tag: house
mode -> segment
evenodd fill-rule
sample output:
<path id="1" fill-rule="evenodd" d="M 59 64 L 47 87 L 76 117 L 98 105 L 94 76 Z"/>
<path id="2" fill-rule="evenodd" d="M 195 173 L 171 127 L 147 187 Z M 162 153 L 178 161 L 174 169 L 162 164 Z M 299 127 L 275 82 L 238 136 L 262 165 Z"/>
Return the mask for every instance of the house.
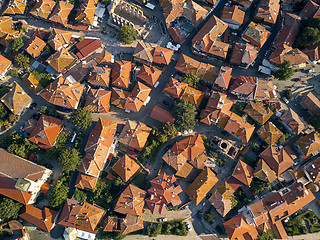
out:
<path id="1" fill-rule="evenodd" d="M 8 59 L 4 57 L 4 56 L 0 54 L 0 63 L 1 61 L 0 70 L 0 78 L 5 76 L 5 75 L 8 71 L 12 65 L 12 62 Z"/>
<path id="2" fill-rule="evenodd" d="M 218 181 L 218 179 L 213 171 L 206 167 L 202 170 L 202 171 L 196 178 L 185 190 L 185 192 L 189 197 L 192 202 L 197 205 L 201 202 Z"/>
<path id="3" fill-rule="evenodd" d="M 18 15 L 23 15 L 28 2 L 26 1 L 28 0 L 13 0 L 9 2 L 6 8 L 3 13 L 4 14 L 13 15 L 20 14 Z"/>
<path id="4" fill-rule="evenodd" d="M 262 0 L 259 5 L 257 13 L 254 19 L 255 19 L 256 22 L 260 22 L 271 26 L 275 24 L 277 20 L 280 9 L 280 0 Z"/>
<path id="5" fill-rule="evenodd" d="M 27 221 L 46 232 L 50 232 L 53 227 L 54 227 L 56 218 L 58 213 L 57 212 L 46 207 L 42 210 L 38 208 L 31 205 L 27 205 L 22 207 L 21 213 L 19 217 Z"/>
<path id="6" fill-rule="evenodd" d="M 303 49 L 303 53 L 304 53 L 308 56 L 309 60 L 313 62 L 313 63 L 317 63 L 320 59 L 320 47 L 319 49 L 320 43 L 318 42 L 313 45 L 307 47 Z"/>
<path id="7" fill-rule="evenodd" d="M 132 67 L 131 62 L 127 61 L 115 61 L 113 70 L 112 71 L 112 76 L 111 74 L 112 82 L 110 83 L 116 87 L 124 88 L 128 88 L 130 83 L 130 74 Z"/>
<path id="8" fill-rule="evenodd" d="M 237 29 L 243 24 L 245 15 L 245 12 L 241 10 L 240 9 L 237 5 L 232 5 L 234 6 L 225 6 L 222 10 L 221 17 L 219 18 L 223 21 L 228 24 L 228 26 L 232 29 Z"/>
<path id="9" fill-rule="evenodd" d="M 256 167 L 254 171 L 254 176 L 265 182 L 271 183 L 277 179 L 277 175 L 276 174 L 263 159 L 259 159 L 259 160 Z M 279 171 L 284 171 L 282 170 L 286 167 L 282 167 L 287 164 L 287 165 L 291 165 L 286 163 L 289 163 L 287 162 L 282 162 L 278 163 L 278 162 L 273 161 L 269 163 L 274 163 L 274 169 L 280 168 L 280 164 L 282 169 Z M 277 166 L 278 164 L 278 168 Z"/>
<path id="10" fill-rule="evenodd" d="M 239 160 L 236 166 L 233 171 L 231 176 L 227 179 L 227 182 L 234 191 L 236 191 L 239 187 L 250 186 L 251 183 L 253 179 L 254 174 L 253 176 L 254 171 L 252 167 L 245 163 L 241 160 Z"/>
<path id="11" fill-rule="evenodd" d="M 168 165 L 174 168 L 178 172 L 174 175 L 181 177 L 186 178 L 190 173 L 193 168 L 194 167 L 198 169 L 203 169 L 205 166 L 205 162 L 208 158 L 205 152 L 205 149 L 201 134 L 196 134 L 198 135 L 190 136 L 180 141 L 175 143 L 165 154 L 162 158 Z"/>
<path id="12" fill-rule="evenodd" d="M 125 109 L 125 103 L 127 98 L 129 94 L 129 92 L 122 89 L 116 88 L 112 88 L 111 100 L 110 103 L 118 108 L 123 109 Z"/>
<path id="13" fill-rule="evenodd" d="M 307 173 L 310 178 L 314 183 L 318 183 L 320 180 L 320 173 L 319 169 L 320 165 L 320 158 L 316 158 L 309 164 L 305 167 L 305 172 L 307 172 Z"/>
<path id="14" fill-rule="evenodd" d="M 93 0 L 83 0 L 79 3 L 81 3 L 79 10 L 78 10 L 76 15 L 75 20 L 83 24 L 89 25 L 93 25 L 94 23 L 95 17 L 95 13 L 97 6 L 97 2 L 99 1 Z"/>
<path id="15" fill-rule="evenodd" d="M 128 182 L 132 176 L 140 170 L 140 165 L 132 158 L 125 154 L 124 156 L 120 158 L 112 168 L 112 170 L 116 172 L 121 178 L 124 182 Z"/>
<path id="16" fill-rule="evenodd" d="M 304 108 L 308 110 L 309 113 L 313 115 L 318 114 L 320 113 L 320 102 L 318 98 L 311 92 L 310 92 L 302 98 L 300 103 Z"/>
<path id="17" fill-rule="evenodd" d="M 80 84 L 81 83 L 74 81 L 69 75 L 67 78 L 63 78 L 62 76 L 58 78 L 42 91 L 41 95 L 44 99 L 52 104 L 65 108 L 73 109 L 77 109 L 84 89 L 84 85 Z"/>
<path id="18" fill-rule="evenodd" d="M 46 42 L 45 42 L 37 36 L 33 35 L 26 44 L 25 46 L 25 50 L 31 57 L 36 58 L 39 56 L 45 47 L 46 46 Z"/>
<path id="19" fill-rule="evenodd" d="M 48 39 L 48 43 L 53 49 L 57 51 L 61 49 L 61 48 L 65 48 L 69 45 L 71 37 L 71 33 L 69 31 L 65 31 L 60 29 L 54 28 L 50 28 L 50 33 Z"/>
<path id="20" fill-rule="evenodd" d="M 273 113 L 269 108 L 265 108 L 262 104 L 253 102 L 254 101 L 249 101 L 244 110 L 244 112 L 248 114 L 251 118 L 263 125 L 268 121 L 273 114 Z"/>
<path id="21" fill-rule="evenodd" d="M 294 110 L 290 108 L 284 112 L 280 117 L 281 121 L 294 131 L 296 134 L 300 134 L 307 126 L 307 124 L 302 117 L 299 116 Z"/>
<path id="22" fill-rule="evenodd" d="M 9 46 L 9 45 L 11 42 L 11 40 L 19 36 L 19 32 L 15 26 L 16 21 L 15 23 L 12 19 L 12 17 L 6 16 L 1 16 L 0 19 L 0 43 L 5 46 Z"/>
<path id="23" fill-rule="evenodd" d="M 78 175 L 75 185 L 75 187 L 80 188 L 78 189 L 89 190 L 93 190 L 95 188 L 98 178 L 98 177 L 93 176 L 85 174 L 81 172 L 79 172 Z"/>
<path id="24" fill-rule="evenodd" d="M 305 18 L 318 18 L 319 16 L 319 4 L 311 0 L 308 0 L 304 7 L 301 11 L 300 15 Z"/>
<path id="25" fill-rule="evenodd" d="M 308 134 L 297 140 L 296 142 L 300 148 L 303 153 L 305 158 L 309 157 L 310 155 L 314 155 L 318 153 L 320 149 L 320 140 L 316 132 L 312 132 Z"/>
<path id="26" fill-rule="evenodd" d="M 136 122 L 129 120 L 128 119 L 120 134 L 118 137 L 118 142 L 123 145 L 125 149 L 130 149 L 134 151 L 141 151 L 144 147 L 147 141 L 147 139 L 151 131 L 151 128 L 147 127 L 148 126 L 141 122 Z"/>
<path id="27" fill-rule="evenodd" d="M 68 25 L 68 17 L 74 6 L 73 4 L 63 1 L 58 1 L 60 2 L 56 5 L 49 18 L 50 21 L 57 24 L 61 25 L 65 27 Z"/>
<path id="28" fill-rule="evenodd" d="M 145 203 L 144 200 L 146 193 L 145 191 L 131 184 L 129 184 L 126 189 L 122 192 L 118 200 L 114 209 L 114 211 L 125 215 L 129 215 L 142 216 L 144 212 L 143 208 Z"/>
<path id="29" fill-rule="evenodd" d="M 157 105 L 156 105 L 151 109 L 150 113 L 150 117 L 163 123 L 167 123 L 169 122 L 173 124 L 175 121 L 175 119 L 170 112 L 161 107 Z"/>
<path id="30" fill-rule="evenodd" d="M 84 150 L 86 155 L 82 159 L 80 165 L 78 166 L 78 170 L 83 173 L 93 176 L 97 178 L 99 177 L 100 171 L 102 171 L 106 163 L 110 153 L 113 151 L 113 147 L 116 143 L 114 138 L 117 127 L 117 123 L 108 120 L 100 117 L 95 127 L 91 131 Z"/>
<path id="31" fill-rule="evenodd" d="M 90 89 L 90 90 L 87 96 L 86 101 L 84 106 L 90 110 L 91 112 L 102 113 L 108 113 L 110 108 L 111 91 L 103 89 Z"/>
<path id="32" fill-rule="evenodd" d="M 46 61 L 55 71 L 59 73 L 69 68 L 75 63 L 75 59 L 73 55 L 72 55 L 64 48 L 60 48 L 60 49 L 49 57 Z"/>
<path id="33" fill-rule="evenodd" d="M 62 128 L 62 122 L 60 119 L 49 116 L 42 114 L 37 122 L 36 126 L 31 133 L 28 139 L 31 143 L 32 142 L 42 149 L 48 149 L 53 148 L 56 142 L 56 140 Z"/>
<path id="34" fill-rule="evenodd" d="M 37 120 L 30 118 L 32 119 L 27 120 L 22 130 L 29 135 L 30 135 L 37 123 Z"/>
<path id="35" fill-rule="evenodd" d="M 47 36 L 48 32 L 46 29 L 42 28 L 36 28 L 33 34 L 33 35 L 38 37 L 39 38 L 43 40 L 47 40 Z"/>
<path id="36" fill-rule="evenodd" d="M 267 29 L 260 24 L 259 24 L 252 22 L 251 22 L 248 27 L 244 32 L 242 36 L 242 39 L 256 46 L 256 47 L 260 48 L 264 45 L 268 38 L 271 34 Z"/>
<path id="37" fill-rule="evenodd" d="M 307 54 L 296 48 L 294 49 L 286 49 L 282 51 L 279 54 L 275 55 L 270 55 L 269 60 L 273 63 L 280 66 L 284 61 L 289 61 L 293 67 L 302 68 L 306 66 L 306 64 L 309 60 L 309 58 Z M 274 54 L 276 53 L 274 52 L 273 52 Z"/>
<path id="38" fill-rule="evenodd" d="M 75 46 L 76 47 L 78 51 L 76 54 L 79 59 L 82 60 L 86 58 L 92 54 L 97 50 L 102 47 L 101 44 L 101 40 L 98 38 L 91 38 L 87 37 L 82 40 L 83 41 L 78 42 Z"/>
<path id="39" fill-rule="evenodd" d="M 224 182 L 211 196 L 208 200 L 215 208 L 218 213 L 223 217 L 225 217 L 227 214 L 232 208 L 232 196 L 234 192 L 233 188 L 226 182 Z"/>
<path id="40" fill-rule="evenodd" d="M 143 224 L 143 220 L 141 216 L 139 216 L 127 214 L 125 218 L 121 218 L 117 216 L 108 216 L 105 221 L 103 231 L 114 232 L 119 232 L 123 235 L 140 230 L 144 228 Z"/>
<path id="41" fill-rule="evenodd" d="M 269 121 L 259 128 L 257 132 L 260 137 L 266 142 L 270 145 L 274 145 L 283 134 L 273 123 Z"/>
<path id="42" fill-rule="evenodd" d="M 146 65 L 143 65 L 139 71 L 137 75 L 137 78 L 141 80 L 149 86 L 152 87 L 157 85 L 158 80 L 162 73 L 162 71 L 152 66 L 150 67 Z"/>
<path id="43" fill-rule="evenodd" d="M 185 90 L 188 86 L 188 84 L 183 82 L 179 82 L 179 81 L 171 77 L 167 85 L 165 86 L 163 91 L 167 96 L 180 99 Z"/>
<path id="44" fill-rule="evenodd" d="M 279 176 L 288 169 L 294 164 L 294 160 L 297 158 L 290 147 L 288 146 L 281 148 L 281 149 L 275 146 L 269 146 L 268 148 L 263 151 L 260 155 L 262 158 L 268 165 L 276 174 L 278 176 Z"/>
<path id="45" fill-rule="evenodd" d="M 154 50 L 153 53 L 153 62 L 154 64 L 168 66 L 171 61 L 174 51 L 170 49 L 162 47 L 157 45 Z"/>
<path id="46" fill-rule="evenodd" d="M 214 15 L 213 15 L 200 30 L 197 34 L 192 41 L 192 48 L 193 52 L 203 56 L 212 56 L 224 59 L 226 58 L 229 46 L 229 44 L 223 42 L 218 39 L 224 33 L 229 26 L 224 22 Z"/>
<path id="47" fill-rule="evenodd" d="M 110 80 L 111 69 L 106 67 L 93 66 L 89 75 L 88 80 L 87 78 L 88 83 L 89 83 L 96 87 L 101 87 L 106 88 L 109 86 Z"/>
<path id="48" fill-rule="evenodd" d="M 150 88 L 142 83 L 141 82 L 137 82 L 132 91 L 131 91 L 126 99 L 125 103 L 125 107 L 124 105 L 126 111 L 130 111 L 139 112 L 143 105 L 144 107 L 150 100 L 150 96 L 149 96 L 151 92 L 151 88 Z"/>
<path id="49" fill-rule="evenodd" d="M 250 7 L 253 1 L 254 0 L 232 0 L 233 3 L 239 5 L 242 10 L 245 11 Z"/>
<path id="50" fill-rule="evenodd" d="M 13 82 L 7 87 L 9 88 L 9 92 L 4 95 L 1 99 L 1 101 L 13 114 L 17 115 L 21 115 L 24 109 L 28 107 L 32 101 L 32 99 L 22 88 L 17 82 Z"/>
<path id="51" fill-rule="evenodd" d="M 248 43 L 235 43 L 233 48 L 231 57 L 230 59 L 230 63 L 235 65 L 239 65 L 240 67 L 247 68 L 252 65 L 253 65 L 258 55 L 258 48 L 255 47 Z"/>
<path id="52" fill-rule="evenodd" d="M 22 204 L 27 205 L 35 203 L 38 196 L 43 186 L 49 178 L 52 173 L 52 171 L 44 167 L 24 159 L 20 157 L 9 153 L 2 149 L 0 149 L 0 194 L 4 196 L 12 199 Z"/>
<path id="53" fill-rule="evenodd" d="M 177 179 L 174 175 L 169 176 L 168 177 L 166 173 L 162 173 L 150 181 L 152 187 L 147 191 L 150 195 L 149 199 L 148 197 L 145 201 L 152 214 L 156 213 L 163 214 L 173 207 L 182 204 L 178 194 L 182 192 L 181 186 L 175 186 L 174 183 Z"/>
<path id="54" fill-rule="evenodd" d="M 198 108 L 200 108 L 199 107 L 204 95 L 204 93 L 196 89 L 189 86 L 188 86 L 183 93 L 180 99 L 181 100 L 187 101 L 193 104 Z"/>
<path id="55" fill-rule="evenodd" d="M 73 78 L 74 79 L 78 82 L 81 82 L 90 72 L 86 65 L 85 65 L 82 63 L 83 64 L 79 64 L 79 66 L 74 68 L 70 74 Z"/>
<path id="56" fill-rule="evenodd" d="M 114 62 L 114 55 L 113 55 L 107 51 L 104 51 L 102 52 L 93 59 L 98 63 L 96 64 L 104 66 L 109 66 L 113 64 Z"/>
<path id="57" fill-rule="evenodd" d="M 213 83 L 214 83 L 214 85 L 217 89 L 224 90 L 224 91 L 228 89 L 229 85 L 232 75 L 232 68 L 231 68 L 227 66 L 221 66 L 220 70 L 217 77 Z"/>
<path id="58" fill-rule="evenodd" d="M 98 225 L 102 219 L 105 213 L 105 209 L 104 211 L 100 206 L 90 204 L 86 202 L 79 202 L 76 200 L 67 199 L 62 210 L 58 223 L 66 228 L 64 235 L 68 235 L 67 233 L 71 234 L 74 230 L 76 237 L 89 240 L 94 239 L 98 231 Z"/>
<path id="59" fill-rule="evenodd" d="M 38 0 L 33 7 L 29 13 L 35 17 L 46 19 L 47 19 L 50 14 L 56 3 L 54 0 Z"/>

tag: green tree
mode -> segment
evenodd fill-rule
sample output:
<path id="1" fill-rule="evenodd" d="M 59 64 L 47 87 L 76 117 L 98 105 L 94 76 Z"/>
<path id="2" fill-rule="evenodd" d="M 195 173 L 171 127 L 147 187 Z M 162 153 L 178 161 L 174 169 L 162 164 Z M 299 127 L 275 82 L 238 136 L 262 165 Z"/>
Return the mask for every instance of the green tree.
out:
<path id="1" fill-rule="evenodd" d="M 77 188 L 75 188 L 74 195 L 73 193 L 72 199 L 84 202 L 87 200 L 87 196 L 85 192 Z"/>
<path id="2" fill-rule="evenodd" d="M 114 179 L 114 182 L 113 182 L 116 187 L 123 187 L 125 184 L 123 180 L 118 176 Z"/>
<path id="3" fill-rule="evenodd" d="M 19 51 L 24 45 L 23 40 L 22 38 L 16 38 L 12 40 L 11 43 L 11 49 L 15 52 Z"/>
<path id="4" fill-rule="evenodd" d="M 92 123 L 91 112 L 85 107 L 83 108 L 79 108 L 75 110 L 71 113 L 71 117 L 73 124 L 77 127 L 82 130 L 86 130 Z"/>
<path id="5" fill-rule="evenodd" d="M 10 74 L 14 77 L 19 77 L 19 74 L 17 70 L 15 69 L 10 69 Z"/>
<path id="6" fill-rule="evenodd" d="M 7 117 L 9 112 L 6 106 L 2 103 L 0 103 L 0 119 L 5 120 Z"/>
<path id="7" fill-rule="evenodd" d="M 38 112 L 38 114 L 43 115 L 41 114 L 46 114 L 47 112 L 47 106 L 41 106 Z"/>
<path id="8" fill-rule="evenodd" d="M 193 130 L 195 127 L 197 123 L 197 118 L 196 120 L 197 113 L 196 106 L 193 104 L 187 101 L 181 101 L 181 102 L 174 104 L 173 114 L 176 119 L 175 125 L 179 131 L 183 131 L 191 129 Z"/>
<path id="9" fill-rule="evenodd" d="M 0 199 L 0 218 L 3 219 L 17 219 L 19 214 L 20 209 L 22 206 L 22 204 L 16 202 L 11 199 L 5 197 L 2 197 L 1 201 Z"/>
<path id="10" fill-rule="evenodd" d="M 9 114 L 9 119 L 8 117 L 9 122 L 13 124 L 14 123 L 18 121 L 19 117 L 18 115 L 13 114 Z"/>
<path id="11" fill-rule="evenodd" d="M 260 233 L 258 237 L 258 240 L 272 240 L 276 238 L 275 234 L 274 233 L 271 229 L 267 229 L 266 232 Z"/>
<path id="12" fill-rule="evenodd" d="M 63 172 L 67 172 L 76 170 L 80 162 L 80 155 L 77 149 L 73 148 L 67 148 L 69 149 L 64 149 L 62 150 L 58 159 L 59 165 L 60 165 Z"/>
<path id="13" fill-rule="evenodd" d="M 14 63 L 19 66 L 24 68 L 28 68 L 30 65 L 30 61 L 29 57 L 26 56 L 22 54 L 17 54 L 14 58 Z"/>
<path id="14" fill-rule="evenodd" d="M 81 35 L 78 39 L 78 42 L 80 42 L 84 40 L 84 39 Z"/>
<path id="15" fill-rule="evenodd" d="M 161 126 L 160 131 L 162 133 L 167 136 L 168 139 L 170 139 L 174 138 L 178 136 L 178 132 L 174 124 L 173 124 L 169 122 L 165 123 Z"/>
<path id="16" fill-rule="evenodd" d="M 259 194 L 263 192 L 265 190 L 271 190 L 271 186 L 270 184 L 259 179 L 255 177 L 254 177 L 250 185 L 250 191 L 255 192 L 253 193 Z"/>
<path id="17" fill-rule="evenodd" d="M 57 208 L 61 206 L 67 198 L 67 193 L 68 195 L 69 188 L 66 184 L 61 178 L 60 180 L 58 180 L 52 192 L 49 197 L 49 202 L 51 207 L 53 208 Z"/>
<path id="18" fill-rule="evenodd" d="M 292 93 L 291 89 L 287 89 L 284 91 L 284 95 L 288 100 L 292 99 L 293 95 L 292 97 Z"/>
<path id="19" fill-rule="evenodd" d="M 320 40 L 320 32 L 318 28 L 309 27 L 305 27 L 299 34 L 296 40 L 296 44 L 301 47 L 306 47 L 312 45 L 316 43 Z"/>
<path id="20" fill-rule="evenodd" d="M 317 132 L 320 132 L 320 114 L 314 114 L 316 115 L 312 115 L 310 119 L 310 124 L 314 127 Z"/>
<path id="21" fill-rule="evenodd" d="M 213 219 L 212 215 L 208 212 L 206 213 L 205 213 L 204 217 L 207 222 L 212 223 L 213 223 Z"/>
<path id="22" fill-rule="evenodd" d="M 127 44 L 130 44 L 137 39 L 137 33 L 135 29 L 130 25 L 126 24 L 124 24 L 120 29 L 118 35 L 121 41 Z"/>
<path id="23" fill-rule="evenodd" d="M 294 72 L 290 62 L 285 60 L 282 64 L 280 68 L 278 70 L 274 72 L 274 76 L 280 80 L 287 80 L 291 78 Z"/>
<path id="24" fill-rule="evenodd" d="M 28 157 L 29 151 L 27 151 L 25 145 L 17 144 L 11 144 L 7 149 L 8 152 L 21 157 L 27 159 Z"/>
<path id="25" fill-rule="evenodd" d="M 181 81 L 187 83 L 190 87 L 197 88 L 198 88 L 200 78 L 194 73 L 186 73 L 181 79 Z"/>

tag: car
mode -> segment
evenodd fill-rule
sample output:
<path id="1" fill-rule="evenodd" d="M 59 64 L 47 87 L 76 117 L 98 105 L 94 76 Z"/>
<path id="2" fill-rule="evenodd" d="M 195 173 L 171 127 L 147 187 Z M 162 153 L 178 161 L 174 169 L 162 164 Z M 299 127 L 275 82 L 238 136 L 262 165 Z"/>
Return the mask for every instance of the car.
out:
<path id="1" fill-rule="evenodd" d="M 178 50 L 179 55 L 180 53 L 181 55 L 182 50 L 180 47 Z"/>
<path id="2" fill-rule="evenodd" d="M 316 71 L 314 69 L 310 69 L 309 68 L 308 73 L 314 73 Z"/>
<path id="3" fill-rule="evenodd" d="M 184 210 L 190 207 L 187 205 L 183 207 L 179 210 Z"/>
<path id="4" fill-rule="evenodd" d="M 34 102 L 32 103 L 31 103 L 29 108 L 32 109 L 34 109 L 37 105 L 38 104 Z"/>
<path id="5" fill-rule="evenodd" d="M 68 70 L 67 69 L 63 71 L 62 74 L 65 74 Z"/>
<path id="6" fill-rule="evenodd" d="M 157 221 L 160 222 L 166 222 L 167 220 L 167 218 L 157 218 Z"/>
<path id="7" fill-rule="evenodd" d="M 297 82 L 303 81 L 303 78 L 294 78 L 293 80 Z"/>
<path id="8" fill-rule="evenodd" d="M 191 231 L 192 228 L 191 227 L 189 223 L 188 222 L 184 222 L 185 225 L 187 230 L 190 231 Z"/>
<path id="9" fill-rule="evenodd" d="M 287 104 L 289 103 L 289 100 L 285 97 L 283 97 L 283 101 Z"/>

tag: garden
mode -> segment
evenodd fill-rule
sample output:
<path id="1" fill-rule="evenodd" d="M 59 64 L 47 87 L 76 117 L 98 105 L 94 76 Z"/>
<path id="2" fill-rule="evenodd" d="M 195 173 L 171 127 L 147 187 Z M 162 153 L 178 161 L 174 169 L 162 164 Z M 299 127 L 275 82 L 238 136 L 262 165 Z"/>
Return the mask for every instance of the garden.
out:
<path id="1" fill-rule="evenodd" d="M 288 235 L 291 236 L 299 235 L 303 234 L 319 232 L 320 230 L 320 220 L 316 215 L 315 213 L 310 210 L 307 210 L 307 211 L 292 218 L 287 222 L 284 222 L 284 227 Z"/>
<path id="2" fill-rule="evenodd" d="M 155 237 L 159 235 L 172 235 L 187 236 L 188 234 L 188 232 L 184 223 L 183 224 L 183 220 L 174 220 L 176 221 L 172 221 L 161 223 L 150 223 L 147 228 L 146 233 L 149 237 Z"/>

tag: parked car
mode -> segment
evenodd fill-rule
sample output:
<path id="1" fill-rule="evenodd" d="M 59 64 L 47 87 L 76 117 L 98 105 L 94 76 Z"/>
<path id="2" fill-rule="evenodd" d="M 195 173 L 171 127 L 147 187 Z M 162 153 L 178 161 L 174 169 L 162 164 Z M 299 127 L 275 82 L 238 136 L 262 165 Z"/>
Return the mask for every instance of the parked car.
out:
<path id="1" fill-rule="evenodd" d="M 316 71 L 314 69 L 310 69 L 309 68 L 308 73 L 314 73 Z"/>
<path id="2" fill-rule="evenodd" d="M 299 82 L 303 80 L 302 78 L 294 78 L 293 81 Z"/>
<path id="3" fill-rule="evenodd" d="M 160 222 L 166 222 L 167 220 L 167 218 L 157 218 L 157 221 Z"/>
<path id="4" fill-rule="evenodd" d="M 183 207 L 179 210 L 184 210 L 190 207 L 187 205 Z"/>
<path id="5" fill-rule="evenodd" d="M 283 101 L 287 104 L 289 103 L 289 100 L 285 97 L 283 97 Z"/>
<path id="6" fill-rule="evenodd" d="M 188 222 L 184 222 L 185 225 L 187 230 L 190 231 L 191 231 L 192 228 L 191 227 L 189 223 Z"/>

